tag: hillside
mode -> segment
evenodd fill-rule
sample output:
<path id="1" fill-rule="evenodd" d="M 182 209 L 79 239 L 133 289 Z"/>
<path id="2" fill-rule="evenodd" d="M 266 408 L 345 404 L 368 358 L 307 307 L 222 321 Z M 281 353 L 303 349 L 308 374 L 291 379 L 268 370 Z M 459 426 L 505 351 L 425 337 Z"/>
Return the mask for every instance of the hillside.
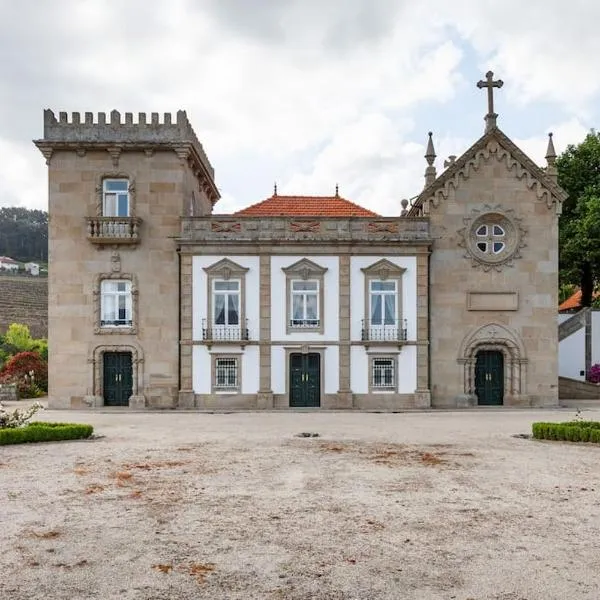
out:
<path id="1" fill-rule="evenodd" d="M 44 278 L 36 278 L 2 275 L 0 279 L 0 332 L 4 332 L 10 324 L 15 322 L 26 324 L 30 327 L 31 335 L 36 338 L 47 338 L 48 306 L 48 280 Z"/>

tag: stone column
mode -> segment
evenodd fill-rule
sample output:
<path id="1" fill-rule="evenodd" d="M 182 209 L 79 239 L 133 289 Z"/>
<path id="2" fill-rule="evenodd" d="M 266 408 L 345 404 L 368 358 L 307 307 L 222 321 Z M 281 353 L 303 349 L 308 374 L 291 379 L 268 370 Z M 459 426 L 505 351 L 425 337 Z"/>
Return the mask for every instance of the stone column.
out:
<path id="1" fill-rule="evenodd" d="M 192 379 L 193 360 L 192 301 L 193 292 L 192 287 L 192 254 L 180 253 L 180 358 L 180 386 L 178 402 L 178 408 L 195 408 L 195 402 Z"/>
<path id="2" fill-rule="evenodd" d="M 259 390 L 257 396 L 257 408 L 262 409 L 268 409 L 273 408 L 273 394 L 271 384 L 271 255 L 260 254 L 259 263 L 259 290 L 260 298 L 259 305 Z"/>
<path id="3" fill-rule="evenodd" d="M 339 323 L 339 384 L 337 408 L 353 408 L 353 403 L 350 374 L 351 372 L 351 340 L 350 334 L 351 328 L 350 295 L 351 291 L 350 283 L 350 257 L 347 253 L 339 257 L 339 307 L 338 311 Z"/>
<path id="4" fill-rule="evenodd" d="M 415 391 L 415 407 L 426 408 L 431 406 L 431 398 L 429 378 L 429 256 L 426 252 L 417 254 L 417 364 L 417 388 Z"/>

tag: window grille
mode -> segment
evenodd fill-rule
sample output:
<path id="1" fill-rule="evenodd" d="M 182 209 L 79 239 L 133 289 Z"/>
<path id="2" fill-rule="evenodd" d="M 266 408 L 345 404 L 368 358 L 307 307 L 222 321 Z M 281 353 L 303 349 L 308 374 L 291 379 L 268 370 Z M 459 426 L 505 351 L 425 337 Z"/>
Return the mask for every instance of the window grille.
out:
<path id="1" fill-rule="evenodd" d="M 372 387 L 375 389 L 395 389 L 395 361 L 391 358 L 374 358 L 372 361 Z"/>
<path id="2" fill-rule="evenodd" d="M 215 361 L 215 388 L 220 389 L 236 389 L 238 386 L 238 358 L 217 358 Z"/>

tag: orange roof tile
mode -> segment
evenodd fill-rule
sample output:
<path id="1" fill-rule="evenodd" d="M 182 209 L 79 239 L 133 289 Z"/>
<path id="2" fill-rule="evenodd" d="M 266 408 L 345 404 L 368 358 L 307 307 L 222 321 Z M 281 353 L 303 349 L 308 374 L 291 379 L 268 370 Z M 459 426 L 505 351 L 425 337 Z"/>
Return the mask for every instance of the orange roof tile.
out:
<path id="1" fill-rule="evenodd" d="M 266 199 L 234 213 L 241 216 L 291 216 L 354 217 L 375 217 L 380 216 L 375 213 L 339 196 L 288 196 L 274 195 Z"/>
<path id="2" fill-rule="evenodd" d="M 575 309 L 580 307 L 581 303 L 581 298 L 582 294 L 581 290 L 577 290 L 574 294 L 564 301 L 559 305 L 559 311 Z"/>
<path id="3" fill-rule="evenodd" d="M 581 307 L 581 302 L 582 294 L 581 290 L 577 290 L 574 294 L 564 301 L 559 305 L 559 311 L 571 310 L 576 309 Z M 600 293 L 596 292 L 591 296 L 595 299 L 600 297 Z"/>

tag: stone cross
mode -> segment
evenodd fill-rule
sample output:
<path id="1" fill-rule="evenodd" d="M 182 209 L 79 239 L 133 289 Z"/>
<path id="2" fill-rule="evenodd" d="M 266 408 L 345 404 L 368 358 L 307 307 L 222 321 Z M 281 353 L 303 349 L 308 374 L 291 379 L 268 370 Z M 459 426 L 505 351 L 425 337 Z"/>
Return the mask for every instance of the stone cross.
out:
<path id="1" fill-rule="evenodd" d="M 486 74 L 486 81 L 480 80 L 477 84 L 478 89 L 487 88 L 488 98 L 488 116 L 495 116 L 493 102 L 493 87 L 501 88 L 503 85 L 503 81 L 499 80 L 493 81 L 493 72 L 489 70 Z"/>

